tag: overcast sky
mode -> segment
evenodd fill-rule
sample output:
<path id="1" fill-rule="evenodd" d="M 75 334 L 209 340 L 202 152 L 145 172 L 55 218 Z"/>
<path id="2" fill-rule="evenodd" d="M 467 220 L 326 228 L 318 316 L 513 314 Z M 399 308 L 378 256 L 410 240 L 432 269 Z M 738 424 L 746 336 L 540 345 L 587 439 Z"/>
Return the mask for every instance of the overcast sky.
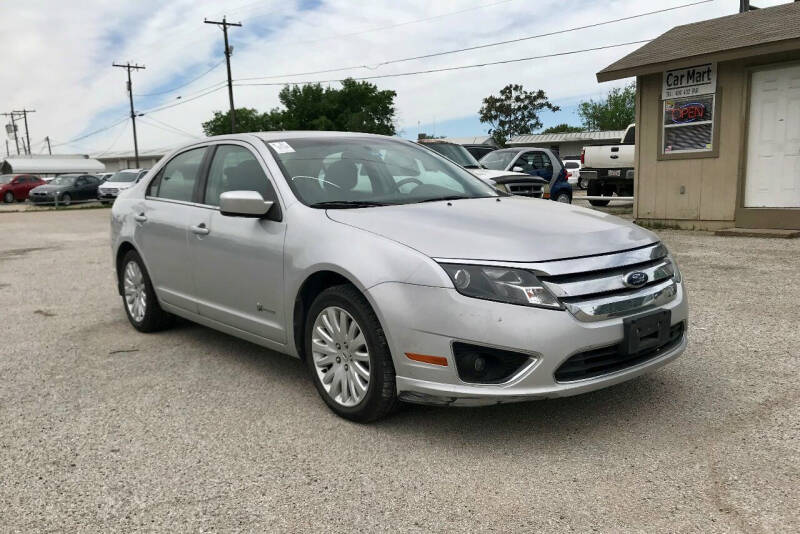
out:
<path id="1" fill-rule="evenodd" d="M 202 136 L 201 124 L 216 110 L 228 109 L 221 29 L 203 23 L 204 18 L 242 22 L 243 27 L 230 29 L 233 79 L 269 77 L 255 82 L 314 81 L 391 74 L 551 54 L 653 38 L 676 25 L 737 13 L 738 0 L 719 0 L 632 20 L 495 47 L 385 65 L 381 62 L 556 31 L 689 3 L 696 0 L 423 0 L 224 0 L 139 0 L 132 2 L 89 0 L 5 0 L 0 3 L 2 70 L 0 113 L 25 108 L 37 110 L 28 117 L 33 153 L 45 151 L 44 136 L 51 137 L 55 153 L 96 153 L 132 150 L 132 141 L 124 69 L 112 68 L 112 62 L 137 62 L 147 68 L 133 73 L 136 110 L 146 115 L 137 122 L 140 150 L 170 146 Z M 579 100 L 600 96 L 615 85 L 596 83 L 596 72 L 639 46 L 629 46 L 488 67 L 374 80 L 379 88 L 396 90 L 397 124 L 400 135 L 416 138 L 417 131 L 453 136 L 481 135 L 488 128 L 476 119 L 482 98 L 510 83 L 521 83 L 528 89 L 544 89 L 552 102 L 564 108 L 560 113 L 543 113 L 545 126 L 563 122 L 580 124 L 575 108 Z M 278 105 L 279 85 L 234 87 L 235 106 L 266 110 Z M 326 74 L 304 75 L 295 74 L 358 65 L 366 67 Z M 752 0 L 760 7 L 782 4 L 787 0 Z M 82 139 L 76 138 L 118 122 L 116 126 Z M 168 103 L 180 105 L 157 111 Z"/>

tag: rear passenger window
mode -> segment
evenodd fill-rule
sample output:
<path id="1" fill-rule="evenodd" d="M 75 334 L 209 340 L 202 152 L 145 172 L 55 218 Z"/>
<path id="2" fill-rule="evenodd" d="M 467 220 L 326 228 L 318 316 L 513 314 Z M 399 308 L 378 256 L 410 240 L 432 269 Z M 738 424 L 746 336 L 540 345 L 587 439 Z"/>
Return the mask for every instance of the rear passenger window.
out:
<path id="1" fill-rule="evenodd" d="M 235 145 L 218 145 L 209 171 L 204 203 L 208 205 L 218 206 L 221 193 L 229 191 L 258 191 L 265 200 L 278 202 L 272 186 L 257 159 L 248 149 Z"/>
<path id="2" fill-rule="evenodd" d="M 168 162 L 159 174 L 158 179 L 151 184 L 149 195 L 170 200 L 193 201 L 193 192 L 205 154 L 206 146 L 181 153 Z"/>

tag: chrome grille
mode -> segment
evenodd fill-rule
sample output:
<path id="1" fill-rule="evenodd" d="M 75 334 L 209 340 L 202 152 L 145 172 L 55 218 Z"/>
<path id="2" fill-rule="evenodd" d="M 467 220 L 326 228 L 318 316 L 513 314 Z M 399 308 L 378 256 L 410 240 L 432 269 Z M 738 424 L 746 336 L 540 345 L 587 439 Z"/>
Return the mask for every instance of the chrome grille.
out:
<path id="1" fill-rule="evenodd" d="M 676 297 L 678 288 L 674 278 L 676 269 L 662 244 L 656 244 L 624 252 L 583 258 L 536 263 L 530 265 L 542 282 L 579 321 L 596 321 L 629 315 L 660 306 L 671 301 Z M 625 278 L 634 271 L 647 274 L 647 283 L 637 287 L 630 287 Z"/>
<path id="2" fill-rule="evenodd" d="M 514 195 L 541 198 L 543 186 L 539 184 L 523 183 L 505 183 L 506 187 L 510 193 Z"/>

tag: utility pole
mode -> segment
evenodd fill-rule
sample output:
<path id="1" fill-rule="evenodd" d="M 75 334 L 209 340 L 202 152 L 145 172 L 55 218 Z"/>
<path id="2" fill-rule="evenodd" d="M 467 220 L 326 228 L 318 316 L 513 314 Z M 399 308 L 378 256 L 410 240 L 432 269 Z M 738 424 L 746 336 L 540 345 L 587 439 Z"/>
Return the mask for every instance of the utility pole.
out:
<path id="1" fill-rule="evenodd" d="M 241 27 L 242 23 L 228 23 L 224 15 L 222 21 L 213 21 L 204 19 L 204 23 L 209 24 L 216 24 L 222 28 L 224 36 L 225 54 L 227 67 L 228 89 L 229 94 L 231 133 L 235 133 L 235 112 L 233 95 L 230 57 L 232 54 L 232 48 L 229 44 L 228 37 L 228 26 Z"/>
<path id="2" fill-rule="evenodd" d="M 20 155 L 19 146 L 19 142 L 17 132 L 17 127 L 15 121 L 16 118 L 14 112 L 10 113 L 0 113 L 0 115 L 6 116 L 10 118 L 11 122 L 12 130 L 14 137 L 16 148 L 17 155 Z"/>
<path id="3" fill-rule="evenodd" d="M 48 149 L 49 155 L 52 155 L 52 152 L 50 140 L 49 136 L 46 136 L 46 140 Z"/>
<path id="4" fill-rule="evenodd" d="M 31 154 L 30 149 L 30 139 L 27 120 L 27 114 L 35 112 L 35 110 L 22 109 L 18 111 L 11 111 L 14 113 L 23 115 L 27 145 L 27 154 L 29 155 Z"/>
<path id="5" fill-rule="evenodd" d="M 137 64 L 132 65 L 129 63 L 123 64 L 112 63 L 113 67 L 125 68 L 127 71 L 127 87 L 129 95 L 130 107 L 130 116 L 132 121 L 135 158 L 135 164 L 138 169 L 139 163 L 138 143 L 135 118 L 136 116 L 134 109 L 131 75 L 131 70 L 138 70 L 145 69 L 144 65 L 140 66 Z"/>

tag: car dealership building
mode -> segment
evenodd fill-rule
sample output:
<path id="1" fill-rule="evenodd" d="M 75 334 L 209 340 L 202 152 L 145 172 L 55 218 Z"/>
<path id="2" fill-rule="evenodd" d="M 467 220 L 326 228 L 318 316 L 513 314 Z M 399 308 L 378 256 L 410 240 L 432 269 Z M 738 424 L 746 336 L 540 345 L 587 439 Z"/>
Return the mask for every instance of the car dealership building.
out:
<path id="1" fill-rule="evenodd" d="M 738 228 L 800 229 L 800 1 L 676 27 L 597 73 L 600 82 L 637 76 L 636 112 L 635 199 L 634 216 L 638 221 L 707 229 Z"/>

